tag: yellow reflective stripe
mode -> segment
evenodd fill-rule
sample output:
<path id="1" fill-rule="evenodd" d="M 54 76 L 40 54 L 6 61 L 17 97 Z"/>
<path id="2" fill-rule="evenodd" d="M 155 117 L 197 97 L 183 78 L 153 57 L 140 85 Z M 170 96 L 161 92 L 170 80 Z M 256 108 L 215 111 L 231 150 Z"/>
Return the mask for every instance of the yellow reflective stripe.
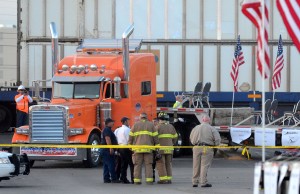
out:
<path id="1" fill-rule="evenodd" d="M 155 146 L 160 146 L 160 144 L 155 144 Z"/>
<path id="2" fill-rule="evenodd" d="M 138 153 L 145 152 L 151 152 L 155 149 L 140 148 L 133 148 L 132 150 Z"/>
<path id="3" fill-rule="evenodd" d="M 146 135 L 153 136 L 157 136 L 158 134 L 158 132 L 154 132 L 144 131 L 139 131 L 137 132 L 133 132 L 135 133 L 130 132 L 129 135 L 132 136 Z"/>
<path id="4" fill-rule="evenodd" d="M 146 178 L 146 182 L 153 182 L 153 178 Z"/>
<path id="5" fill-rule="evenodd" d="M 163 154 L 172 154 L 174 149 L 159 149 L 165 153 Z"/>
<path id="6" fill-rule="evenodd" d="M 179 136 L 176 134 L 172 135 L 174 134 L 161 134 L 157 136 L 159 137 L 157 138 L 175 138 Z"/>
<path id="7" fill-rule="evenodd" d="M 165 180 L 172 180 L 172 176 L 167 176 L 167 179 Z"/>
<path id="8" fill-rule="evenodd" d="M 141 179 L 134 178 L 134 183 L 136 183 L 141 182 Z"/>
<path id="9" fill-rule="evenodd" d="M 158 178 L 160 178 L 160 180 L 165 181 L 163 180 L 168 180 L 168 176 L 163 176 Z"/>

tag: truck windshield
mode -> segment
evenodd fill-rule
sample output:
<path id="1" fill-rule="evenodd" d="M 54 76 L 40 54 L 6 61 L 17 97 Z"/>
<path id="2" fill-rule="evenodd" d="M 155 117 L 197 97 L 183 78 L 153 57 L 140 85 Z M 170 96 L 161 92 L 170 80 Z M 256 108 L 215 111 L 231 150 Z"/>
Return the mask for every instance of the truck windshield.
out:
<path id="1" fill-rule="evenodd" d="M 87 99 L 95 99 L 99 98 L 100 88 L 100 83 L 72 83 L 60 82 L 55 82 L 54 85 L 54 89 L 53 98 L 67 98 L 82 99 L 86 98 Z"/>

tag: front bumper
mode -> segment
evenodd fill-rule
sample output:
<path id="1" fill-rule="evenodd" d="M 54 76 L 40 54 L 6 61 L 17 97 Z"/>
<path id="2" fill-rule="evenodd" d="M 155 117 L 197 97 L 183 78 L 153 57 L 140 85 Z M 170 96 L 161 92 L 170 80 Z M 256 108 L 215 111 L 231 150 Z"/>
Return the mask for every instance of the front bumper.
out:
<path id="1" fill-rule="evenodd" d="M 12 174 L 13 172 L 14 174 L 15 168 L 14 164 L 0 164 L 0 179 L 3 177 L 9 177 L 13 176 Z"/>
<path id="2" fill-rule="evenodd" d="M 86 160 L 87 158 L 87 149 L 76 149 L 76 154 L 69 155 L 67 154 L 55 154 L 53 151 L 45 154 L 45 148 L 42 148 L 38 147 L 38 143 L 35 148 L 36 149 L 40 149 L 43 151 L 37 152 L 33 151 L 29 151 L 26 153 L 28 156 L 29 160 L 45 161 L 46 160 Z M 13 147 L 13 153 L 17 153 L 20 154 L 21 147 Z M 24 153 L 24 150 L 21 152 Z M 47 148 L 50 149 L 52 148 Z"/>

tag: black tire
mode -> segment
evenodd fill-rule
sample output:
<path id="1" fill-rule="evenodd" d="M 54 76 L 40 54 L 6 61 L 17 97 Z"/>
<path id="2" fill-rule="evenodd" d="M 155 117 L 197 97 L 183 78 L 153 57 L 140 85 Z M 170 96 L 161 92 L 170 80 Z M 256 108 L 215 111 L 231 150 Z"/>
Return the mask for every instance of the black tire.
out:
<path id="1" fill-rule="evenodd" d="M 12 120 L 13 120 L 11 111 L 7 108 L 4 106 L 0 105 L 0 132 L 6 132 L 12 125 Z"/>
<path id="2" fill-rule="evenodd" d="M 90 168 L 97 167 L 100 163 L 99 149 L 97 148 L 93 148 L 91 149 L 87 149 L 87 160 L 83 160 L 83 163 L 86 168 Z M 96 133 L 92 133 L 89 138 L 88 143 L 88 145 L 100 145 L 100 137 Z"/>

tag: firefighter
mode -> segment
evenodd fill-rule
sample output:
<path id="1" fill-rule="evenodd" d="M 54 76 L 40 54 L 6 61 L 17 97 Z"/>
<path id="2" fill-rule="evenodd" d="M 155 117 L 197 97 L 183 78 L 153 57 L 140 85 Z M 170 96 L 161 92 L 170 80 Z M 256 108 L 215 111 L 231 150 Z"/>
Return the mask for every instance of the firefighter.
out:
<path id="1" fill-rule="evenodd" d="M 23 85 L 20 85 L 18 88 L 17 92 L 20 93 L 15 96 L 16 107 L 17 115 L 17 122 L 16 127 L 19 127 L 24 125 L 28 125 L 28 108 L 29 103 L 33 102 L 33 100 L 32 99 Z"/>
<path id="2" fill-rule="evenodd" d="M 163 112 L 162 112 L 158 114 L 159 123 L 157 127 L 159 142 L 160 146 L 172 146 L 176 143 L 178 135 L 175 129 L 172 125 L 168 123 L 169 117 L 169 115 Z M 173 148 L 160 148 L 161 159 L 157 161 L 157 167 L 158 173 L 160 180 L 156 183 L 161 184 L 171 184 L 172 176 L 172 166 Z"/>
<path id="3" fill-rule="evenodd" d="M 128 145 L 133 145 L 150 146 L 159 145 L 158 138 L 158 134 L 155 130 L 155 128 L 152 122 L 148 121 L 146 113 L 142 113 L 140 116 L 140 121 L 134 124 L 129 134 L 129 138 Z M 134 153 L 132 157 L 133 162 L 134 166 L 134 184 L 141 184 L 141 175 L 142 165 L 144 162 L 145 166 L 145 171 L 146 183 L 150 185 L 154 184 L 153 183 L 152 162 L 153 164 L 153 155 L 152 153 L 154 149 L 150 148 L 134 148 L 132 149 Z"/>
<path id="4" fill-rule="evenodd" d="M 182 104 L 181 104 L 183 100 L 182 96 L 181 95 L 177 95 L 176 97 L 176 101 L 173 106 L 173 108 L 182 108 Z"/>
<path id="5" fill-rule="evenodd" d="M 121 176 L 119 175 L 116 176 L 121 178 L 119 179 L 123 182 L 122 183 L 126 184 L 130 183 L 128 179 L 127 178 L 127 170 L 128 166 L 130 167 L 131 177 L 131 182 L 134 183 L 133 180 L 133 169 L 134 167 L 132 161 L 132 151 L 128 148 L 121 148 L 119 150 L 121 161 L 120 167 L 121 165 L 120 172 Z M 122 126 L 116 129 L 114 133 L 117 138 L 119 146 L 120 145 L 127 145 L 128 143 L 130 129 L 129 126 L 129 121 L 130 119 L 126 117 L 123 117 L 121 120 Z"/>
<path id="6" fill-rule="evenodd" d="M 211 148 L 206 148 L 194 147 L 193 150 L 193 176 L 192 181 L 193 187 L 198 187 L 199 182 L 199 178 L 200 176 L 200 181 L 201 187 L 212 187 L 212 185 L 208 183 L 207 178 L 207 174 L 208 170 L 211 165 L 213 159 L 214 153 L 213 149 Z M 198 146 L 216 146 L 220 145 L 221 139 L 219 132 L 213 127 L 208 123 L 210 123 L 210 119 L 208 115 L 204 114 L 201 118 L 201 124 L 194 127 L 190 135 L 190 140 L 193 145 Z"/>

